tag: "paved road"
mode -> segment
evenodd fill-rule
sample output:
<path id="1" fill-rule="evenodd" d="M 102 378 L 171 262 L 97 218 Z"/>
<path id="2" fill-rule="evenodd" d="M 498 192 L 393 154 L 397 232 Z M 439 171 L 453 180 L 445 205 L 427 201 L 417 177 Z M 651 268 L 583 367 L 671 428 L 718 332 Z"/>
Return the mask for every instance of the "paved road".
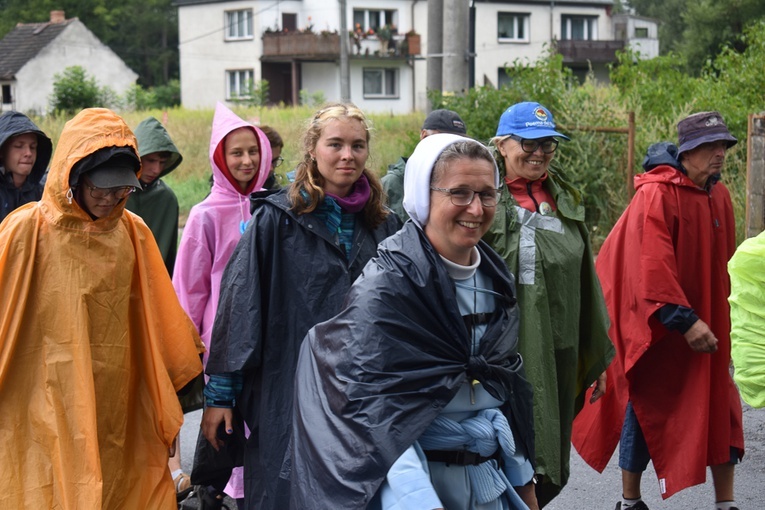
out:
<path id="1" fill-rule="evenodd" d="M 546 507 L 547 510 L 612 510 L 621 494 L 621 470 L 617 467 L 617 453 L 601 475 L 583 462 L 576 452 L 572 452 L 570 481 L 559 497 Z M 765 409 L 753 409 L 744 404 L 744 430 L 746 445 L 746 457 L 736 470 L 736 498 L 741 510 L 752 510 L 762 508 L 765 495 Z M 714 497 L 710 475 L 706 484 L 687 489 L 664 501 L 660 497 L 657 480 L 654 472 L 650 466 L 643 479 L 643 491 L 644 499 L 651 510 L 706 510 L 712 508 Z M 181 435 L 182 463 L 185 472 L 190 473 L 201 412 L 188 413 Z"/>

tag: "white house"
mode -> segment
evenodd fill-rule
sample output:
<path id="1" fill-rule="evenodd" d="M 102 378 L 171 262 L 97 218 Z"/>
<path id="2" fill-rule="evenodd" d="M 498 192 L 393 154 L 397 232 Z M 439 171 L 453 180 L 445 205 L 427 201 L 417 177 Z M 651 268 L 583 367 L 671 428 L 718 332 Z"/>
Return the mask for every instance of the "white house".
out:
<path id="1" fill-rule="evenodd" d="M 0 85 L 2 89 L 2 110 L 15 110 L 25 112 L 45 113 L 49 110 L 50 98 L 53 92 L 54 76 L 63 72 L 67 67 L 80 66 L 102 86 L 108 86 L 121 95 L 139 78 L 109 47 L 103 44 L 78 18 L 66 19 L 63 11 L 51 11 L 50 22 L 19 24 L 0 41 Z"/>
<path id="2" fill-rule="evenodd" d="M 583 76 L 591 69 L 599 80 L 608 80 L 606 64 L 615 61 L 615 52 L 639 41 L 641 54 L 647 58 L 658 55 L 656 21 L 624 15 L 612 16 L 613 0 L 520 1 L 464 0 L 287 0 L 270 2 L 251 0 L 175 0 L 178 7 L 182 104 L 191 108 L 211 108 L 217 100 L 232 103 L 248 95 L 252 83 L 267 79 L 272 103 L 297 104 L 301 94 L 322 96 L 329 101 L 341 98 L 342 68 L 341 31 L 349 44 L 348 73 L 350 99 L 365 111 L 400 113 L 427 109 L 427 89 L 458 90 L 477 85 L 503 86 L 508 81 L 504 69 L 517 61 L 532 63 L 547 51 L 556 50 L 577 75 Z M 447 77 L 459 74 L 458 80 L 433 80 L 427 66 L 438 63 Z M 341 5 L 345 5 L 345 29 L 341 28 Z"/>
<path id="3" fill-rule="evenodd" d="M 321 94 L 328 100 L 340 98 L 340 5 L 333 0 L 288 0 L 279 2 L 194 0 L 177 0 L 179 23 L 179 40 L 182 105 L 192 108 L 212 107 L 216 101 L 232 102 L 248 92 L 248 83 L 264 79 L 268 80 L 272 102 L 297 103 L 301 91 L 308 95 Z M 349 68 L 351 95 L 353 101 L 364 110 L 405 112 L 415 109 L 412 60 L 399 51 L 404 35 L 394 35 L 395 43 L 389 45 L 390 51 L 385 53 L 376 34 L 360 39 L 361 55 L 354 43 L 350 43 Z M 348 31 L 358 22 L 364 32 L 386 25 L 395 25 L 400 33 L 412 27 L 412 0 L 362 1 L 348 2 L 347 13 Z M 383 10 L 366 7 L 384 5 Z"/>

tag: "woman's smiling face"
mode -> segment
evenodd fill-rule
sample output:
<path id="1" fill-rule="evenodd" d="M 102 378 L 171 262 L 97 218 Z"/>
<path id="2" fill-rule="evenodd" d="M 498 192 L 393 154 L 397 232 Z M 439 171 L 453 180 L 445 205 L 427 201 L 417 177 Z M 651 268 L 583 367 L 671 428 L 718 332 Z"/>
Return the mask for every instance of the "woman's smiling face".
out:
<path id="1" fill-rule="evenodd" d="M 327 192 L 339 197 L 345 197 L 349 192 L 362 173 L 369 155 L 369 149 L 367 141 L 367 133 L 362 123 L 358 119 L 345 117 L 332 120 L 325 125 L 313 151 L 312 155 L 315 159 L 317 169 L 325 181 L 323 189 Z"/>
<path id="2" fill-rule="evenodd" d="M 439 254 L 451 261 L 463 265 L 469 265 L 472 251 L 490 227 L 495 214 L 495 208 L 483 206 L 479 195 L 475 194 L 471 203 L 466 206 L 453 205 L 451 196 L 447 192 L 432 190 L 430 197 L 430 207 L 428 221 L 423 231 Z M 495 169 L 493 164 L 486 160 L 463 157 L 451 162 L 437 181 L 433 182 L 432 187 L 447 189 L 463 188 L 478 192 L 495 190 Z"/>
<path id="3" fill-rule="evenodd" d="M 509 137 L 506 137 L 497 144 L 497 148 L 504 159 L 506 172 L 507 177 L 511 180 L 521 177 L 530 181 L 534 181 L 540 178 L 548 171 L 550 163 L 554 156 L 554 153 L 544 154 L 540 144 L 534 152 L 530 153 L 524 151 L 520 142 Z M 538 140 L 541 141 L 549 139 L 549 136 Z"/>
<path id="4" fill-rule="evenodd" d="M 244 192 L 257 174 L 259 168 L 260 158 L 259 146 L 257 137 L 252 129 L 246 127 L 242 127 L 233 131 L 226 136 L 224 150 L 227 167 L 232 176 L 237 182 Z"/>

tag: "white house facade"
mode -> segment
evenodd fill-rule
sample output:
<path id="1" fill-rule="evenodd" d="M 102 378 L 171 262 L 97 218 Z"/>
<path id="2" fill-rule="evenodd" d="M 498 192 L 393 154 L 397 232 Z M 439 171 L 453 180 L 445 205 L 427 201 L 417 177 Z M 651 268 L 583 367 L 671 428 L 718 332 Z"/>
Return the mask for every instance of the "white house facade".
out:
<path id="1" fill-rule="evenodd" d="M 450 55 L 465 63 L 465 86 L 502 86 L 508 82 L 503 69 L 517 61 L 530 65 L 549 50 L 562 53 L 564 62 L 580 77 L 591 71 L 599 80 L 608 81 L 607 64 L 615 61 L 616 52 L 637 43 L 645 59 L 658 55 L 656 21 L 611 13 L 613 0 L 522 1 L 458 0 L 291 0 L 270 3 L 256 0 L 175 0 L 178 7 L 182 105 L 191 108 L 211 108 L 217 100 L 231 104 L 248 97 L 253 83 L 265 80 L 269 83 L 270 103 L 296 104 L 303 96 L 339 100 L 344 82 L 340 32 L 349 46 L 347 60 L 350 99 L 365 111 L 399 113 L 428 109 L 428 64 L 438 58 L 445 62 Z M 464 16 L 465 33 L 453 33 L 454 17 Z M 429 19 L 435 11 L 441 25 L 429 35 Z M 341 28 L 340 4 L 345 4 L 345 29 Z M 444 65 L 445 72 L 454 72 L 455 68 Z M 440 10 L 433 10 L 433 1 L 442 6 Z M 454 40 L 464 41 L 456 51 Z M 443 35 L 433 35 L 443 27 Z"/>
<path id="2" fill-rule="evenodd" d="M 337 2 L 316 0 L 290 1 L 267 3 L 249 0 L 210 1 L 178 0 L 179 42 L 182 105 L 191 108 L 210 108 L 217 100 L 231 104 L 247 94 L 250 84 L 264 79 L 268 81 L 272 102 L 291 104 L 299 100 L 300 94 L 334 100 L 340 98 L 340 11 Z M 381 54 L 381 43 L 376 34 L 358 38 L 361 50 L 348 37 L 351 100 L 366 111 L 408 112 L 415 109 L 413 60 L 395 49 L 405 40 L 401 28 L 412 29 L 412 0 L 392 0 L 380 2 L 363 0 L 347 4 L 347 22 L 350 31 L 358 21 L 364 31 L 386 25 L 395 25 L 398 31 L 388 53 Z"/>
<path id="3" fill-rule="evenodd" d="M 61 74 L 67 67 L 80 66 L 102 86 L 108 86 L 118 94 L 124 94 L 136 81 L 138 77 L 109 47 L 104 44 L 77 18 L 66 20 L 62 11 L 53 11 L 49 23 L 18 24 L 0 43 L 0 84 L 3 94 L 2 109 L 34 113 L 46 113 L 49 109 L 56 74 Z"/>

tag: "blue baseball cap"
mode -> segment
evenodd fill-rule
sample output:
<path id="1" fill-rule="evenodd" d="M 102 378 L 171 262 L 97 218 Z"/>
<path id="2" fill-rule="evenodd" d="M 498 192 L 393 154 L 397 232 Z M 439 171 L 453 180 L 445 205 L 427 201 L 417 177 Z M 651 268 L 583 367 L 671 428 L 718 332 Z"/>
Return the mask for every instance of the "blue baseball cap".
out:
<path id="1" fill-rule="evenodd" d="M 566 140 L 570 140 L 570 138 L 556 131 L 556 127 L 551 112 L 540 104 L 536 102 L 522 102 L 511 106 L 501 115 L 497 129 L 496 136 L 501 136 L 516 135 L 528 139 L 536 139 L 548 137 L 560 137 Z"/>

